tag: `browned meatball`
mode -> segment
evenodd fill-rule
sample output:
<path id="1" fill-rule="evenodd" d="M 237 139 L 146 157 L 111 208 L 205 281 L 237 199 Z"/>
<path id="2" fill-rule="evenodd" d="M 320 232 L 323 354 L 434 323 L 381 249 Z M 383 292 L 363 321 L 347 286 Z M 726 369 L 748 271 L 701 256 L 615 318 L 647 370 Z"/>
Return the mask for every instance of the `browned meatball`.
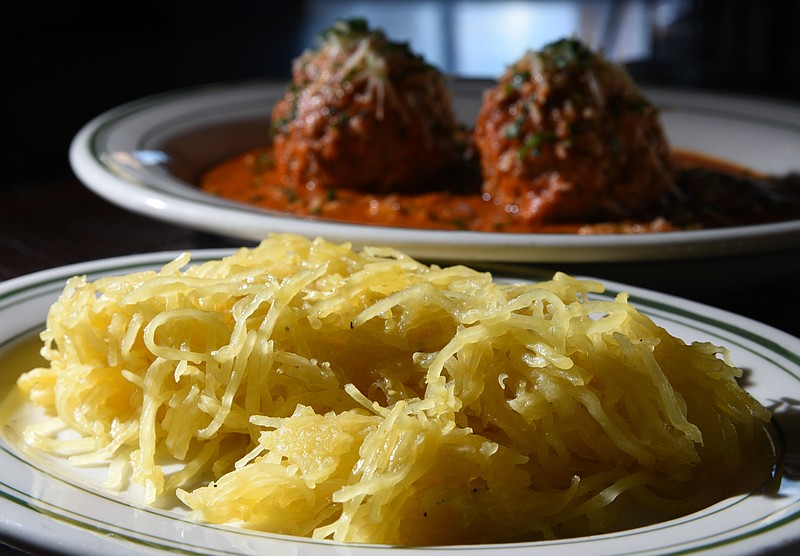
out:
<path id="1" fill-rule="evenodd" d="M 276 167 L 286 185 L 315 189 L 344 187 L 373 192 L 408 191 L 428 187 L 433 180 L 459 157 L 456 122 L 443 76 L 419 56 L 411 52 L 407 44 L 390 42 L 383 32 L 370 30 L 363 20 L 340 21 L 321 35 L 319 47 L 304 52 L 293 64 L 293 80 L 284 97 L 273 109 L 274 152 Z"/>
<path id="2" fill-rule="evenodd" d="M 529 52 L 508 68 L 496 86 L 486 92 L 476 123 L 475 144 L 481 159 L 485 197 L 526 219 L 544 222 L 619 219 L 653 206 L 673 187 L 668 145 L 660 124 L 657 111 L 642 94 L 622 66 L 609 62 L 577 40 L 565 39 L 546 45 L 540 52 Z"/>

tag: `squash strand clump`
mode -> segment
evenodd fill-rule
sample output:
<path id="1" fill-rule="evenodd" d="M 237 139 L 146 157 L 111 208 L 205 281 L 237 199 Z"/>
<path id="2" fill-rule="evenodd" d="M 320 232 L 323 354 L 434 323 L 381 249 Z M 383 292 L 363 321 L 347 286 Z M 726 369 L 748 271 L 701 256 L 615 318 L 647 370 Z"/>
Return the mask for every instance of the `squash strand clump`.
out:
<path id="1" fill-rule="evenodd" d="M 184 255 L 161 269 L 88 281 L 80 276 L 70 280 L 49 313 L 42 352 L 50 365 L 24 374 L 17 382 L 33 401 L 53 411 L 54 420 L 32 426 L 25 435 L 29 445 L 70 458 L 77 465 L 109 464 L 109 486 L 141 485 L 147 503 L 175 494 L 197 520 L 337 541 L 417 545 L 522 541 L 598 533 L 689 512 L 718 500 L 740 469 L 744 454 L 764 452 L 761 426 L 771 415 L 736 383 L 739 373 L 722 349 L 708 344 L 685 344 L 635 309 L 624 294 L 604 299 L 602 284 L 559 273 L 543 282 L 509 284 L 463 266 L 427 266 L 392 248 L 351 249 L 349 245 L 276 234 L 253 249 L 240 249 L 224 259 L 194 264 Z"/>

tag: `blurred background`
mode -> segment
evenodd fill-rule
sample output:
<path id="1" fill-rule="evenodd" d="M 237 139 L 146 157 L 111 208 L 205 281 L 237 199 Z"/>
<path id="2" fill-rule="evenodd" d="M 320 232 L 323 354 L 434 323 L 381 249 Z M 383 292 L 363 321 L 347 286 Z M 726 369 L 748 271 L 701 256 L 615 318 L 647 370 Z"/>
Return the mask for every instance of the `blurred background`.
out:
<path id="1" fill-rule="evenodd" d="M 296 0 L 205 2 L 186 0 L 142 0 L 135 2 L 101 2 L 15 3 L 16 14 L 5 18 L 6 101 L 3 105 L 6 145 L 2 152 L 3 187 L 70 176 L 67 153 L 70 140 L 82 125 L 101 112 L 147 95 L 209 83 L 256 79 L 288 79 L 292 59 L 313 43 L 315 35 L 339 17 L 361 16 L 396 40 L 409 41 L 414 49 L 445 72 L 465 77 L 494 78 L 527 50 L 564 36 L 576 36 L 626 65 L 641 84 L 718 90 L 800 101 L 800 2 L 789 0 L 706 1 L 702 0 L 610 0 L 588 1 L 544 0 L 388 0 L 350 1 Z"/>

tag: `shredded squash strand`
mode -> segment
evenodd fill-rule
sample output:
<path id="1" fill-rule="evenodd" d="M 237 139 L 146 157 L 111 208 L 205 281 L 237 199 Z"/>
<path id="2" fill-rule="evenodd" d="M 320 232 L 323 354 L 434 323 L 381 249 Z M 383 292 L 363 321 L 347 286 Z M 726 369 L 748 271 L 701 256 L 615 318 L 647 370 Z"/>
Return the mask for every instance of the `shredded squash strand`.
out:
<path id="1" fill-rule="evenodd" d="M 427 266 L 394 249 L 352 247 L 290 235 L 273 235 L 254 248 L 243 248 L 224 258 L 194 265 L 186 254 L 159 270 L 97 279 L 72 278 L 49 313 L 41 351 L 49 366 L 28 371 L 17 382 L 32 401 L 52 411 L 52 422 L 32 424 L 25 437 L 30 446 L 71 459 L 77 465 L 109 465 L 108 486 L 125 488 L 129 480 L 141 486 L 147 504 L 175 494 L 197 520 L 336 541 L 424 545 L 521 541 L 593 534 L 695 510 L 724 496 L 747 454 L 765 453 L 762 425 L 771 415 L 738 385 L 738 371 L 721 347 L 676 339 L 634 308 L 623 293 L 613 300 L 600 298 L 602 284 L 558 273 L 548 282 L 507 284 L 464 266 Z"/>

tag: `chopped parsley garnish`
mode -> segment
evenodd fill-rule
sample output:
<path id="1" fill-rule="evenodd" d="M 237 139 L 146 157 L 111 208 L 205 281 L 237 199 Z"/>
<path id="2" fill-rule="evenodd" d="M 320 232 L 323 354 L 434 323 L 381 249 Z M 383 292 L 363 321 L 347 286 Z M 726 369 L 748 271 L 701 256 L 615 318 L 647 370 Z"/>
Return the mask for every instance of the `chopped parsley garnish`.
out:
<path id="1" fill-rule="evenodd" d="M 551 132 L 538 132 L 528 135 L 525 139 L 518 152 L 520 160 L 524 158 L 529 154 L 537 157 L 540 153 L 540 147 L 545 144 L 553 144 L 557 139 L 556 135 Z"/>
<path id="2" fill-rule="evenodd" d="M 298 199 L 297 193 L 292 189 L 290 188 L 282 188 L 282 192 L 287 201 L 291 203 L 297 201 Z"/>
<path id="3" fill-rule="evenodd" d="M 540 52 L 540 56 L 547 67 L 560 71 L 577 64 L 580 67 L 586 67 L 594 61 L 594 54 L 585 44 L 576 39 L 562 39 L 545 45 Z"/>
<path id="4" fill-rule="evenodd" d="M 505 128 L 504 132 L 504 136 L 509 139 L 517 138 L 520 134 L 523 125 L 525 121 L 525 115 L 520 115 L 510 124 Z"/>
<path id="5" fill-rule="evenodd" d="M 342 39 L 351 39 L 368 34 L 370 32 L 367 20 L 363 18 L 352 18 L 348 19 L 339 19 L 332 25 L 322 31 L 319 35 L 319 40 L 323 42 L 335 37 Z"/>

